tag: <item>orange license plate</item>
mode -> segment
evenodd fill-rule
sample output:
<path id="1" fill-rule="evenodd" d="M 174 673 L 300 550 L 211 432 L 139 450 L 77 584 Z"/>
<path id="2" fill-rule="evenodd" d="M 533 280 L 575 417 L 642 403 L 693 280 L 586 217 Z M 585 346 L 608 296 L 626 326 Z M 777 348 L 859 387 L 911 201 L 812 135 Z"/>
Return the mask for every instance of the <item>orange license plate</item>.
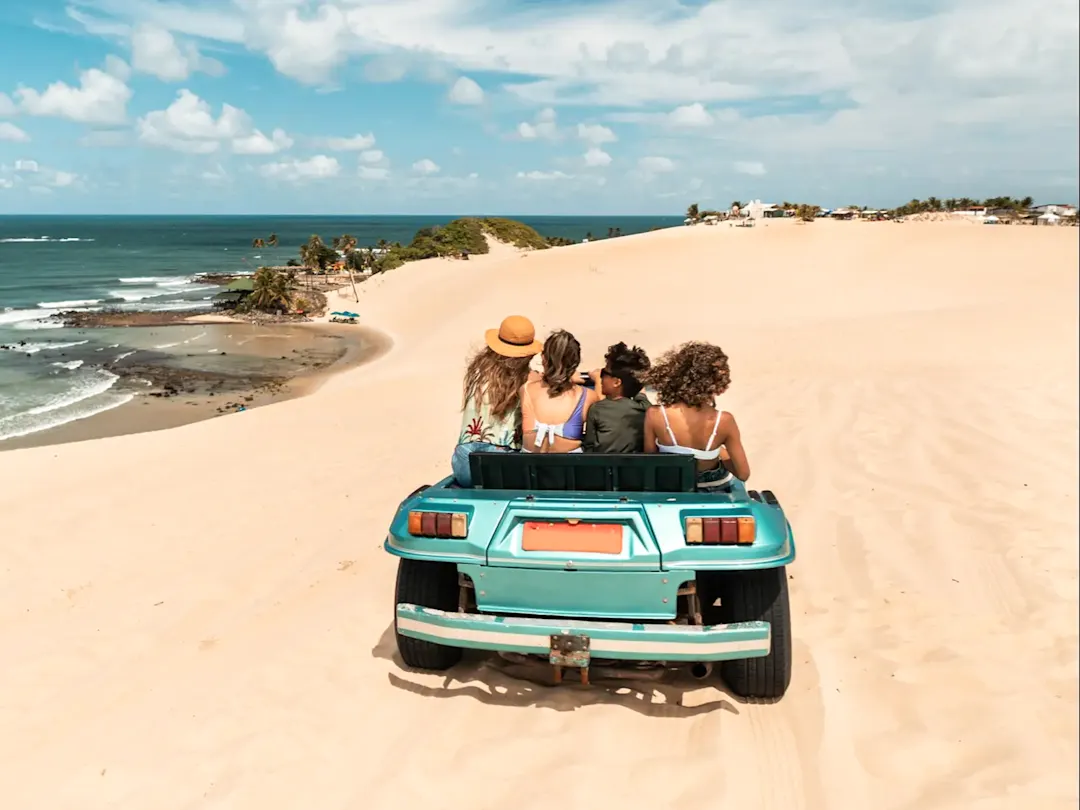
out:
<path id="1" fill-rule="evenodd" d="M 522 550 L 527 551 L 570 552 L 579 553 L 620 554 L 623 549 L 623 526 L 619 524 L 603 523 L 599 524 L 583 523 L 572 524 L 565 522 L 525 522 L 523 531 Z"/>

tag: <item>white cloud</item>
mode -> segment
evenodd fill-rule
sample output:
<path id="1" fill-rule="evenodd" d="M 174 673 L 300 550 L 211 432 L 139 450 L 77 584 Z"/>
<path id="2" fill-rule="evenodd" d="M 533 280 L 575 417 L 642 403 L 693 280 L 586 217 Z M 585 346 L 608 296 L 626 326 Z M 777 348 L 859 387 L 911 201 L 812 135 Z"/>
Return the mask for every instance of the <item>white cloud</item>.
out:
<path id="1" fill-rule="evenodd" d="M 78 175 L 73 173 L 62 171 L 56 171 L 52 176 L 51 181 L 51 185 L 58 188 L 72 186 L 78 179 Z"/>
<path id="2" fill-rule="evenodd" d="M 583 124 L 579 123 L 577 127 L 577 133 L 579 138 L 595 146 L 601 145 L 605 143 L 615 142 L 617 138 L 614 132 L 607 127 L 597 124 Z"/>
<path id="3" fill-rule="evenodd" d="M 668 122 L 675 127 L 701 127 L 708 126 L 713 123 L 713 117 L 701 103 L 696 102 L 692 104 L 678 107 L 668 115 Z"/>
<path id="4" fill-rule="evenodd" d="M 20 186 L 34 193 L 49 194 L 54 189 L 77 187 L 82 179 L 75 173 L 55 169 L 42 165 L 37 160 L 16 160 L 12 166 L 0 165 L 0 188 L 13 188 Z"/>
<path id="5" fill-rule="evenodd" d="M 463 105 L 477 105 L 482 103 L 484 99 L 484 91 L 475 81 L 467 77 L 463 76 L 458 78 L 451 88 L 448 95 L 449 100 L 453 103 Z"/>
<path id="6" fill-rule="evenodd" d="M 237 154 L 262 155 L 275 154 L 281 151 L 286 150 L 293 146 L 294 142 L 281 128 L 274 130 L 269 138 L 257 129 L 249 135 L 234 139 L 232 143 L 232 149 Z"/>
<path id="7" fill-rule="evenodd" d="M 11 116 L 17 114 L 17 108 L 14 102 L 10 98 L 9 96 L 2 92 L 0 92 L 0 116 Z"/>
<path id="8" fill-rule="evenodd" d="M 104 125 L 123 123 L 127 115 L 126 106 L 132 95 L 132 91 L 118 74 L 123 61 L 114 58 L 106 64 L 107 71 L 95 68 L 83 71 L 79 78 L 79 87 L 73 87 L 61 81 L 54 82 L 41 92 L 28 88 L 19 88 L 14 94 L 19 98 L 21 110 L 31 115 L 60 117 L 83 123 Z"/>
<path id="9" fill-rule="evenodd" d="M 305 160 L 301 159 L 265 164 L 259 168 L 259 172 L 264 178 L 294 183 L 300 183 L 305 181 L 331 178 L 337 176 L 340 172 L 340 165 L 336 158 L 323 155 L 317 155 Z"/>
<path id="10" fill-rule="evenodd" d="M 537 114 L 533 122 L 522 122 L 518 125 L 517 132 L 520 138 L 527 140 L 556 140 L 559 136 L 557 121 L 557 114 L 555 110 L 549 107 L 542 110 Z"/>
<path id="11" fill-rule="evenodd" d="M 11 123 L 5 122 L 0 122 L 0 141 L 20 142 L 24 143 L 30 141 L 30 137 L 25 131 Z"/>
<path id="12" fill-rule="evenodd" d="M 377 164 L 383 161 L 385 157 L 384 153 L 380 150 L 376 149 L 362 151 L 359 158 L 362 163 L 371 164 Z"/>
<path id="13" fill-rule="evenodd" d="M 736 161 L 732 167 L 736 173 L 754 176 L 766 175 L 766 168 L 763 163 L 755 161 Z"/>
<path id="14" fill-rule="evenodd" d="M 653 147 L 679 160 L 680 170 L 731 172 L 731 154 L 752 154 L 770 168 L 770 178 L 794 170 L 790 156 L 826 179 L 805 182 L 866 184 L 866 170 L 850 153 L 853 146 L 894 178 L 916 174 L 930 182 L 966 189 L 974 178 L 993 177 L 1014 187 L 1075 173 L 1076 161 L 1079 8 L 1074 0 L 1040 0 L 1036 5 L 1007 0 L 941 0 L 910 3 L 854 3 L 838 0 L 793 5 L 605 0 L 559 6 L 559 14 L 538 15 L 533 4 L 497 3 L 497 13 L 481 13 L 473 0 L 322 0 L 318 3 L 295 0 L 93 0 L 94 12 L 71 17 L 104 37 L 149 22 L 182 37 L 265 55 L 284 74 L 305 82 L 326 83 L 351 59 L 361 60 L 368 79 L 395 80 L 403 77 L 481 75 L 490 95 L 498 88 L 533 106 L 599 105 L 628 117 L 610 120 L 659 125 L 682 137 L 715 138 L 713 144 L 679 144 L 671 137 Z M 698 104 L 715 121 L 684 130 Z M 537 138 L 536 123 L 526 119 L 518 136 Z M 738 99 L 740 114 L 722 103 Z"/>
<path id="15" fill-rule="evenodd" d="M 597 147 L 592 147 L 585 152 L 584 157 L 585 165 L 591 167 L 604 167 L 609 165 L 612 161 L 610 154 Z"/>
<path id="16" fill-rule="evenodd" d="M 648 173 L 664 173 L 673 171 L 675 167 L 674 162 L 669 158 L 661 156 L 647 156 L 639 159 L 638 164 L 641 169 Z"/>
<path id="17" fill-rule="evenodd" d="M 144 23 L 135 27 L 131 33 L 132 67 L 137 71 L 153 75 L 164 81 L 178 81 L 186 79 L 194 72 L 201 71 L 217 76 L 224 70 L 220 62 L 203 56 L 193 44 L 189 43 L 181 47 L 167 29 L 148 23 Z"/>
<path id="18" fill-rule="evenodd" d="M 374 180 L 384 180 L 388 178 L 390 173 L 390 169 L 385 167 L 367 166 L 363 165 L 358 168 L 358 173 L 361 179 Z"/>
<path id="19" fill-rule="evenodd" d="M 214 184 L 220 184 L 229 182 L 229 177 L 223 166 L 219 162 L 210 168 L 203 171 L 198 175 L 200 180 Z"/>
<path id="20" fill-rule="evenodd" d="M 430 175 L 438 173 L 440 171 L 440 167 L 431 160 L 427 158 L 423 158 L 412 164 L 413 171 L 423 175 Z"/>
<path id="21" fill-rule="evenodd" d="M 244 111 L 224 103 L 220 115 L 215 118 L 209 104 L 187 89 L 183 89 L 178 92 L 176 100 L 165 110 L 152 111 L 137 121 L 138 138 L 147 144 L 195 154 L 207 154 L 217 151 L 222 141 L 243 138 L 252 133 L 250 118 Z"/>
<path id="22" fill-rule="evenodd" d="M 327 148 L 334 151 L 362 151 L 370 149 L 375 144 L 376 140 L 373 134 L 369 133 L 367 134 L 358 134 L 354 136 L 345 138 L 341 137 L 330 137 L 322 140 L 323 145 Z"/>
<path id="23" fill-rule="evenodd" d="M 558 170 L 545 172 L 543 171 L 534 170 L 527 172 L 520 171 L 516 174 L 517 178 L 533 181 L 544 181 L 565 180 L 572 179 L 573 176 Z"/>

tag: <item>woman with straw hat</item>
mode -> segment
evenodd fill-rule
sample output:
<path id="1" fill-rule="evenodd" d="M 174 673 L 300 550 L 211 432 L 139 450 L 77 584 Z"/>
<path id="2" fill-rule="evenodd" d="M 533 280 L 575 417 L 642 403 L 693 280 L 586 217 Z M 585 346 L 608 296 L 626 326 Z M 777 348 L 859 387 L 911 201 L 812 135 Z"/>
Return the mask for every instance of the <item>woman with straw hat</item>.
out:
<path id="1" fill-rule="evenodd" d="M 521 421 L 520 390 L 536 373 L 529 371 L 532 358 L 542 350 L 542 344 L 536 340 L 534 324 L 524 316 L 508 316 L 498 328 L 485 331 L 485 346 L 475 353 L 469 361 L 464 381 L 461 431 L 451 461 L 454 478 L 460 486 L 468 487 L 472 485 L 469 457 L 473 452 L 513 452 L 521 449 Z"/>

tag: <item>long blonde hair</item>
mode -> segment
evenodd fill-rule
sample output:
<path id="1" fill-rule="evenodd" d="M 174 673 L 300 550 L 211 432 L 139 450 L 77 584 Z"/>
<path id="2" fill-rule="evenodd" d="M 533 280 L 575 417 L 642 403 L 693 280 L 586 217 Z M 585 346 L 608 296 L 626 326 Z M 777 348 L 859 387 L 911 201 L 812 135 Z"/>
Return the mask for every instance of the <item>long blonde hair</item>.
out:
<path id="1" fill-rule="evenodd" d="M 484 347 L 474 354 L 468 363 L 463 386 L 463 410 L 471 398 L 477 401 L 486 398 L 493 416 L 502 419 L 519 405 L 519 393 L 521 388 L 527 381 L 529 376 L 531 356 L 516 358 L 502 356 L 488 347 Z"/>

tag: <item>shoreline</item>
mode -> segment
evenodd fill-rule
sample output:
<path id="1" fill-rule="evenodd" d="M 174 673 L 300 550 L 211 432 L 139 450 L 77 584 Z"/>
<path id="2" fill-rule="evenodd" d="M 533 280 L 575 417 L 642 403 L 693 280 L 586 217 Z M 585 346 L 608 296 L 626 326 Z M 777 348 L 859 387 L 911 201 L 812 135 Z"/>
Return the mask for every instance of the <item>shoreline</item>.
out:
<path id="1" fill-rule="evenodd" d="M 0 444 L 0 453 L 22 449 L 78 443 L 105 438 L 167 430 L 236 413 L 240 413 L 312 395 L 331 378 L 381 358 L 393 348 L 393 339 L 381 331 L 364 325 L 338 326 L 324 322 L 308 322 L 264 325 L 272 329 L 278 326 L 300 327 L 318 336 L 343 340 L 343 350 L 339 357 L 325 364 L 316 361 L 310 368 L 285 378 L 256 379 L 253 374 L 244 384 L 225 394 L 217 394 L 213 391 L 178 390 L 169 382 L 153 391 L 140 392 L 129 401 L 116 407 L 37 432 L 4 440 Z M 198 320 L 177 320 L 164 324 L 141 324 L 132 328 L 244 323 L 238 320 L 211 315 Z"/>

